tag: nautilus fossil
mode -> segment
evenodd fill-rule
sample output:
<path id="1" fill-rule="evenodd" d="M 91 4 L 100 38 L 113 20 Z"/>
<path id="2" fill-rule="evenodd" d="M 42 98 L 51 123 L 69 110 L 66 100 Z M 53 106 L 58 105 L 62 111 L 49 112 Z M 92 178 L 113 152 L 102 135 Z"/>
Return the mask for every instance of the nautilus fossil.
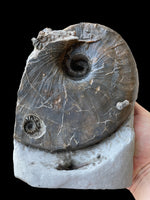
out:
<path id="1" fill-rule="evenodd" d="M 28 58 L 19 89 L 16 110 L 16 117 L 14 134 L 14 138 L 19 142 L 28 146 L 33 147 L 51 152 L 73 151 L 85 148 L 99 143 L 114 133 L 127 119 L 130 114 L 137 96 L 138 84 L 138 80 L 136 64 L 132 54 L 128 46 L 122 37 L 113 30 L 100 24 L 86 23 L 79 23 L 68 27 L 63 30 L 55 30 L 53 31 L 49 28 L 40 31 L 37 37 L 32 39 L 34 49 Z"/>

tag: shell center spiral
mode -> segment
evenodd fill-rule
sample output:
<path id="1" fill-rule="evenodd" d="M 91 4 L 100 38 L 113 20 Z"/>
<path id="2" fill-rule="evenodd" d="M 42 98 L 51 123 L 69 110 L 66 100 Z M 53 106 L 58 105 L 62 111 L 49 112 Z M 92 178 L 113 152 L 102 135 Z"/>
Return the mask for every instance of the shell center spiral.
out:
<path id="1" fill-rule="evenodd" d="M 90 71 L 90 69 L 91 69 L 89 60 L 85 55 L 81 54 L 76 54 L 78 55 L 75 55 L 70 58 L 66 58 L 64 64 L 64 70 L 65 74 L 71 78 L 76 80 L 81 79 L 87 76 Z"/>

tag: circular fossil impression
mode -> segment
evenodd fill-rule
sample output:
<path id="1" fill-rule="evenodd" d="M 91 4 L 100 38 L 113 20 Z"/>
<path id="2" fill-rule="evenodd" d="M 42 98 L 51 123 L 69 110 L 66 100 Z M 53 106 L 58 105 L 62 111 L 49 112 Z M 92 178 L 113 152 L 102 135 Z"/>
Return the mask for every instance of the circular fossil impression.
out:
<path id="1" fill-rule="evenodd" d="M 30 115 L 26 116 L 24 121 L 23 128 L 25 133 L 31 138 L 35 138 L 35 139 L 39 138 L 45 133 L 45 129 L 44 124 L 37 116 L 33 115 Z"/>
<path id="2" fill-rule="evenodd" d="M 24 125 L 24 129 L 26 133 L 32 135 L 40 130 L 41 126 L 39 118 L 33 115 L 30 115 L 26 117 L 25 120 Z"/>
<path id="3" fill-rule="evenodd" d="M 75 80 L 84 78 L 90 71 L 90 64 L 88 59 L 85 55 L 81 54 L 77 54 L 79 55 L 76 55 L 72 58 L 71 59 L 67 58 L 65 59 L 64 68 L 63 68 L 65 73 L 71 78 Z"/>
<path id="4" fill-rule="evenodd" d="M 18 93 L 18 98 L 16 114 L 15 138 L 25 144 L 35 147 L 44 149 L 53 152 L 67 150 L 76 150 L 90 146 L 95 144 L 114 133 L 127 119 L 131 112 L 138 93 L 138 77 L 136 65 L 134 59 L 130 50 L 126 43 L 118 33 L 107 27 L 98 24 L 86 23 L 81 23 L 70 26 L 63 30 L 57 31 L 53 31 L 47 28 L 40 32 L 37 38 L 32 38 L 34 49 L 28 59 L 25 71 L 23 75 Z M 34 112 L 36 116 L 29 114 Z"/>

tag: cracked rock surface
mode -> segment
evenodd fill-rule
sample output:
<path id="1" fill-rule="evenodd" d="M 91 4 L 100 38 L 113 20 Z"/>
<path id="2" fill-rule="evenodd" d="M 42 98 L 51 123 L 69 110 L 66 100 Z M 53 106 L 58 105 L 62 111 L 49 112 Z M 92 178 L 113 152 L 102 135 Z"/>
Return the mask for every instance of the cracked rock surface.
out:
<path id="1" fill-rule="evenodd" d="M 130 186 L 132 182 L 133 161 L 134 145 L 133 114 L 130 119 L 115 133 L 111 136 L 100 143 L 88 148 L 76 151 L 63 153 L 56 153 L 54 154 L 30 147 L 28 147 L 21 143 L 14 140 L 14 151 L 13 155 L 14 165 L 14 172 L 16 177 L 24 181 L 30 185 L 34 187 L 49 188 L 62 188 L 85 189 L 117 189 L 126 188 Z"/>
<path id="2" fill-rule="evenodd" d="M 133 160 L 134 146 L 133 111 L 138 92 L 138 74 L 135 61 L 128 45 L 118 33 L 107 27 L 99 24 L 87 23 L 80 23 L 68 27 L 63 30 L 53 30 L 46 28 L 38 33 L 37 38 L 31 38 L 34 48 L 32 52 L 28 57 L 18 92 L 14 133 L 14 150 L 13 154 L 14 168 L 14 175 L 34 187 L 55 188 L 96 189 L 116 189 L 129 187 L 132 181 Z"/>
<path id="3" fill-rule="evenodd" d="M 138 78 L 136 64 L 129 48 L 126 43 L 118 33 L 107 27 L 98 24 L 86 23 L 82 23 L 70 26 L 63 30 L 53 31 L 49 28 L 40 31 L 37 37 L 32 39 L 34 49 L 28 58 L 25 69 L 18 92 L 18 96 L 16 110 L 16 118 L 14 136 L 17 141 L 27 145 L 52 152 L 65 151 L 72 151 L 88 147 L 101 141 L 115 132 L 124 122 L 130 114 L 137 96 L 138 84 Z"/>

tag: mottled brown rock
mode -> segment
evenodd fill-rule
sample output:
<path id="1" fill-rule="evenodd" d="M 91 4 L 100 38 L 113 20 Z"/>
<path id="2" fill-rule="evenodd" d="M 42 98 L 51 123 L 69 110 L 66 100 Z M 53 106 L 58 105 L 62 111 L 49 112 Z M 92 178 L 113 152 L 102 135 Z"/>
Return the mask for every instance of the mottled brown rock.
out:
<path id="1" fill-rule="evenodd" d="M 18 92 L 18 97 L 16 109 L 16 116 L 15 131 L 14 135 L 15 139 L 24 144 L 41 149 L 48 150 L 52 152 L 64 150 L 75 150 L 93 145 L 114 133 L 123 123 L 128 117 L 131 112 L 134 103 L 137 97 L 138 83 L 138 78 L 136 64 L 129 48 L 126 43 L 118 33 L 107 27 L 98 24 L 86 23 L 81 23 L 70 26 L 63 30 L 59 31 L 53 31 L 47 28 L 40 32 L 37 38 L 32 39 L 34 50 L 29 57 L 25 69 Z"/>

